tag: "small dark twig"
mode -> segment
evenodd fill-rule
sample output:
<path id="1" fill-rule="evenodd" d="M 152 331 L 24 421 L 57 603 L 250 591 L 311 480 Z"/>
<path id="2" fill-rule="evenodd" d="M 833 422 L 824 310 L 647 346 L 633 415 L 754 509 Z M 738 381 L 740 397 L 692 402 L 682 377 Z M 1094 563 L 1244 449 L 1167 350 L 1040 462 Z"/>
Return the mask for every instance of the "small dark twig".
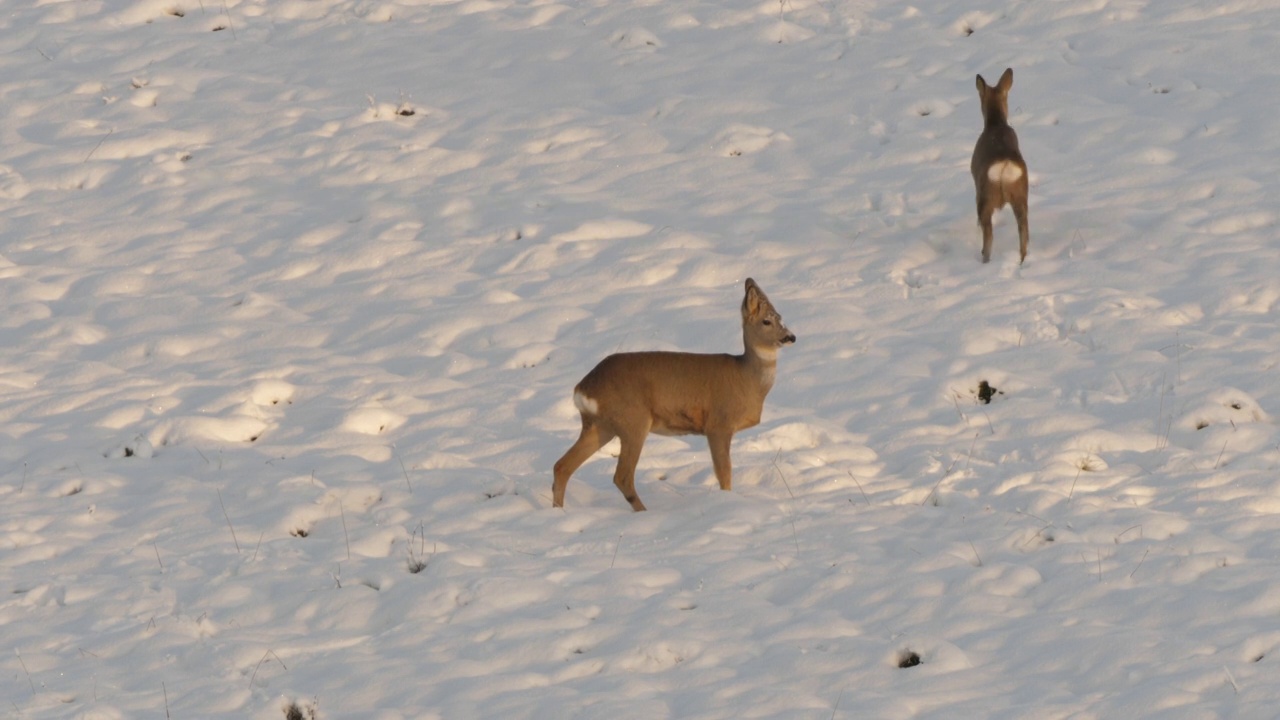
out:
<path id="1" fill-rule="evenodd" d="M 846 471 L 850 478 L 854 481 L 868 505 L 871 505 L 869 498 L 865 492 L 857 478 L 853 475 L 851 471 Z"/>
<path id="2" fill-rule="evenodd" d="M 931 490 L 922 501 L 921 505 L 927 504 L 936 494 L 941 484 L 951 473 L 960 458 L 957 456 L 949 466 L 942 476 L 935 484 Z M 973 450 L 980 433 L 976 433 L 968 451 L 965 469 L 967 470 L 972 457 Z"/>
<path id="3" fill-rule="evenodd" d="M 392 448 L 394 453 L 400 465 L 409 493 L 412 495 L 413 491 L 408 474 L 402 459 L 399 455 L 398 450 L 393 443 Z"/>
<path id="4" fill-rule="evenodd" d="M 233 538 L 233 542 L 235 546 L 238 554 L 242 551 L 238 544 L 238 540 L 235 533 L 234 528 L 228 514 L 220 493 L 220 490 L 216 490 L 220 505 Z"/>
<path id="5" fill-rule="evenodd" d="M 86 156 L 82 162 L 82 164 L 87 163 L 92 156 L 113 133 L 115 128 L 111 128 L 105 136 L 103 136 L 90 152 Z"/>
<path id="6" fill-rule="evenodd" d="M 794 501 L 795 497 L 785 476 L 778 465 L 777 460 L 781 452 L 780 448 L 775 455 L 772 464 L 788 491 L 790 497 Z M 798 558 L 800 554 L 800 549 L 798 541 L 798 534 L 795 521 L 794 513 L 788 507 L 788 514 L 793 533 L 793 540 L 796 551 L 796 557 Z"/>
<path id="7" fill-rule="evenodd" d="M 1118 544 L 1121 537 L 1133 530 L 1137 529 L 1141 531 L 1142 525 L 1138 524 L 1139 525 L 1134 525 L 1127 528 L 1116 536 L 1113 540 L 1115 544 Z"/>
<path id="8" fill-rule="evenodd" d="M 17 648 L 14 649 L 15 654 L 18 658 L 21 665 L 28 680 L 33 697 L 37 692 L 35 686 L 25 662 Z"/>
<path id="9" fill-rule="evenodd" d="M 779 449 L 772 460 L 772 464 L 775 470 L 783 482 L 792 500 L 796 499 L 793 493 L 785 476 L 780 469 L 777 463 L 778 458 L 781 452 L 781 449 Z"/>
<path id="10" fill-rule="evenodd" d="M 1229 441 L 1225 441 L 1215 462 L 1214 469 L 1218 469 L 1221 465 L 1221 460 Z"/>
<path id="11" fill-rule="evenodd" d="M 347 558 L 349 561 L 351 558 L 349 537 L 345 520 L 345 514 L 342 502 L 339 500 L 340 514 L 344 534 L 344 538 L 346 546 Z"/>
<path id="12" fill-rule="evenodd" d="M 284 662 L 270 649 L 268 649 L 255 667 L 255 669 L 251 676 L 249 686 L 252 688 L 257 673 L 261 666 L 266 660 L 268 656 L 274 657 L 276 661 L 280 663 L 286 672 L 288 669 Z"/>
<path id="13" fill-rule="evenodd" d="M 970 447 L 967 455 L 966 464 L 964 469 L 967 471 L 971 463 L 973 451 L 976 446 L 976 442 L 979 437 L 979 433 L 975 433 L 975 435 Z"/>
<path id="14" fill-rule="evenodd" d="M 226 16 L 228 28 L 232 30 L 233 41 L 238 42 L 238 38 L 234 24 L 230 16 L 226 0 L 223 0 L 224 15 Z"/>
<path id="15" fill-rule="evenodd" d="M 1145 560 L 1146 557 L 1149 552 L 1150 548 L 1145 548 L 1144 553 L 1137 566 L 1130 574 L 1130 578 L 1131 580 Z"/>

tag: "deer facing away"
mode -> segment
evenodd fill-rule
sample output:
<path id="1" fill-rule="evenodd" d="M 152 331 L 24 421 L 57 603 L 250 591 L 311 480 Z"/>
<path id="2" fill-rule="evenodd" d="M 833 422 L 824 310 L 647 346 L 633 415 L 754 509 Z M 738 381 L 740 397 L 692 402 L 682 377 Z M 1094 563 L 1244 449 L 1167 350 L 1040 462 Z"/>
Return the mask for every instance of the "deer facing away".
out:
<path id="1" fill-rule="evenodd" d="M 730 442 L 735 432 L 758 425 L 765 397 L 774 383 L 778 348 L 796 341 L 760 287 L 748 277 L 741 309 L 745 353 L 738 355 L 652 351 L 610 354 L 583 378 L 574 389 L 574 402 L 581 415 L 582 430 L 575 444 L 554 464 L 553 507 L 563 507 L 566 487 L 573 472 L 614 437 L 620 438 L 621 450 L 613 481 L 636 512 L 646 509 L 635 491 L 635 469 L 647 435 L 651 432 L 663 435 L 706 435 L 715 474 L 722 490 L 731 490 Z"/>
<path id="2" fill-rule="evenodd" d="M 1018 137 L 1008 122 L 1008 94 L 1013 82 L 1013 69 L 1006 69 L 995 86 L 989 86 L 979 74 L 975 80 L 984 119 L 984 129 L 976 143 L 971 161 L 971 172 L 975 185 L 978 220 L 983 234 L 982 262 L 986 263 L 990 260 L 993 238 L 992 215 L 1007 204 L 1011 205 L 1017 221 L 1020 244 L 1020 263 L 1025 261 L 1029 242 L 1029 232 L 1027 212 L 1028 194 L 1028 171 L 1019 149 Z"/>

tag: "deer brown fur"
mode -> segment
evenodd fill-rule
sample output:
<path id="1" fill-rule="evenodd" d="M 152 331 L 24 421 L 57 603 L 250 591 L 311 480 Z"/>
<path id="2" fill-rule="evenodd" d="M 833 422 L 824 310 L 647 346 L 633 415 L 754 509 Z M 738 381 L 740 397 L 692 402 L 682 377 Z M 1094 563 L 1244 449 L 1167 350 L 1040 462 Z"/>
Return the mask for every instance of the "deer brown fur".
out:
<path id="1" fill-rule="evenodd" d="M 573 472 L 614 437 L 620 438 L 621 450 L 613 481 L 636 512 L 646 510 L 635 490 L 635 469 L 647 435 L 651 432 L 663 435 L 706 435 L 715 473 L 722 490 L 731 490 L 730 442 L 735 432 L 759 424 L 764 400 L 774 383 L 778 348 L 796 341 L 758 284 L 747 278 L 742 308 L 744 351 L 741 355 L 651 351 L 613 354 L 605 358 L 580 381 L 574 390 L 574 402 L 581 415 L 582 429 L 577 441 L 554 465 L 553 506 L 563 507 L 566 487 Z"/>
<path id="2" fill-rule="evenodd" d="M 976 143 L 971 162 L 971 172 L 975 185 L 978 220 L 983 234 L 982 260 L 985 264 L 990 260 L 993 238 L 992 215 L 1007 204 L 1011 205 L 1017 222 L 1020 242 L 1020 263 L 1025 261 L 1029 242 L 1028 209 L 1028 170 L 1020 151 L 1017 135 L 1008 122 L 1008 94 L 1013 82 L 1013 69 L 1006 69 L 995 86 L 989 86 L 979 74 L 975 80 L 984 119 L 984 129 Z"/>

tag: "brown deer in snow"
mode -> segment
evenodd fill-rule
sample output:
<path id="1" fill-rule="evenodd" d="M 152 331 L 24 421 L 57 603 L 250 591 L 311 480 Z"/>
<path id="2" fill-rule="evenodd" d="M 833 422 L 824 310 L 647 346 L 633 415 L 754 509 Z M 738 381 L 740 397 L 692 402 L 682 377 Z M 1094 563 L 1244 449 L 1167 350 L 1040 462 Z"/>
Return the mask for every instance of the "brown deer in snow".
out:
<path id="1" fill-rule="evenodd" d="M 708 440 L 715 474 L 722 490 L 731 490 L 730 442 L 735 432 L 758 425 L 764 401 L 774 382 L 778 349 L 796 340 L 759 286 L 748 277 L 741 309 L 745 353 L 738 355 L 656 351 L 620 353 L 607 356 L 578 383 L 574 390 L 574 402 L 581 415 L 582 429 L 576 443 L 554 464 L 553 507 L 563 507 L 566 487 L 573 472 L 614 437 L 620 438 L 621 450 L 613 481 L 636 512 L 646 510 L 635 490 L 635 469 L 648 433 L 667 435 L 703 434 Z"/>
<path id="2" fill-rule="evenodd" d="M 1013 69 L 1006 69 L 995 86 L 989 86 L 980 74 L 975 78 L 984 120 L 984 129 L 976 143 L 971 161 L 971 172 L 975 185 L 978 220 L 983 232 L 982 262 L 986 263 L 990 260 L 993 238 L 992 215 L 1007 204 L 1011 205 L 1018 225 L 1021 261 L 1025 261 L 1029 242 L 1028 211 L 1028 170 L 1020 152 L 1017 135 L 1008 122 L 1008 94 L 1013 82 Z"/>

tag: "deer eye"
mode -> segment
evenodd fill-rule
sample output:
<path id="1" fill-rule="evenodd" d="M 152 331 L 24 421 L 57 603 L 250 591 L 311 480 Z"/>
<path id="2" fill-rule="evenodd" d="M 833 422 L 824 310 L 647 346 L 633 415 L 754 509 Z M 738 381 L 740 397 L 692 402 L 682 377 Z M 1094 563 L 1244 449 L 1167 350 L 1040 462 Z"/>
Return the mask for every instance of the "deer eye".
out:
<path id="1" fill-rule="evenodd" d="M 761 322 L 765 326 L 772 326 L 772 321 L 768 319 L 766 319 Z"/>

